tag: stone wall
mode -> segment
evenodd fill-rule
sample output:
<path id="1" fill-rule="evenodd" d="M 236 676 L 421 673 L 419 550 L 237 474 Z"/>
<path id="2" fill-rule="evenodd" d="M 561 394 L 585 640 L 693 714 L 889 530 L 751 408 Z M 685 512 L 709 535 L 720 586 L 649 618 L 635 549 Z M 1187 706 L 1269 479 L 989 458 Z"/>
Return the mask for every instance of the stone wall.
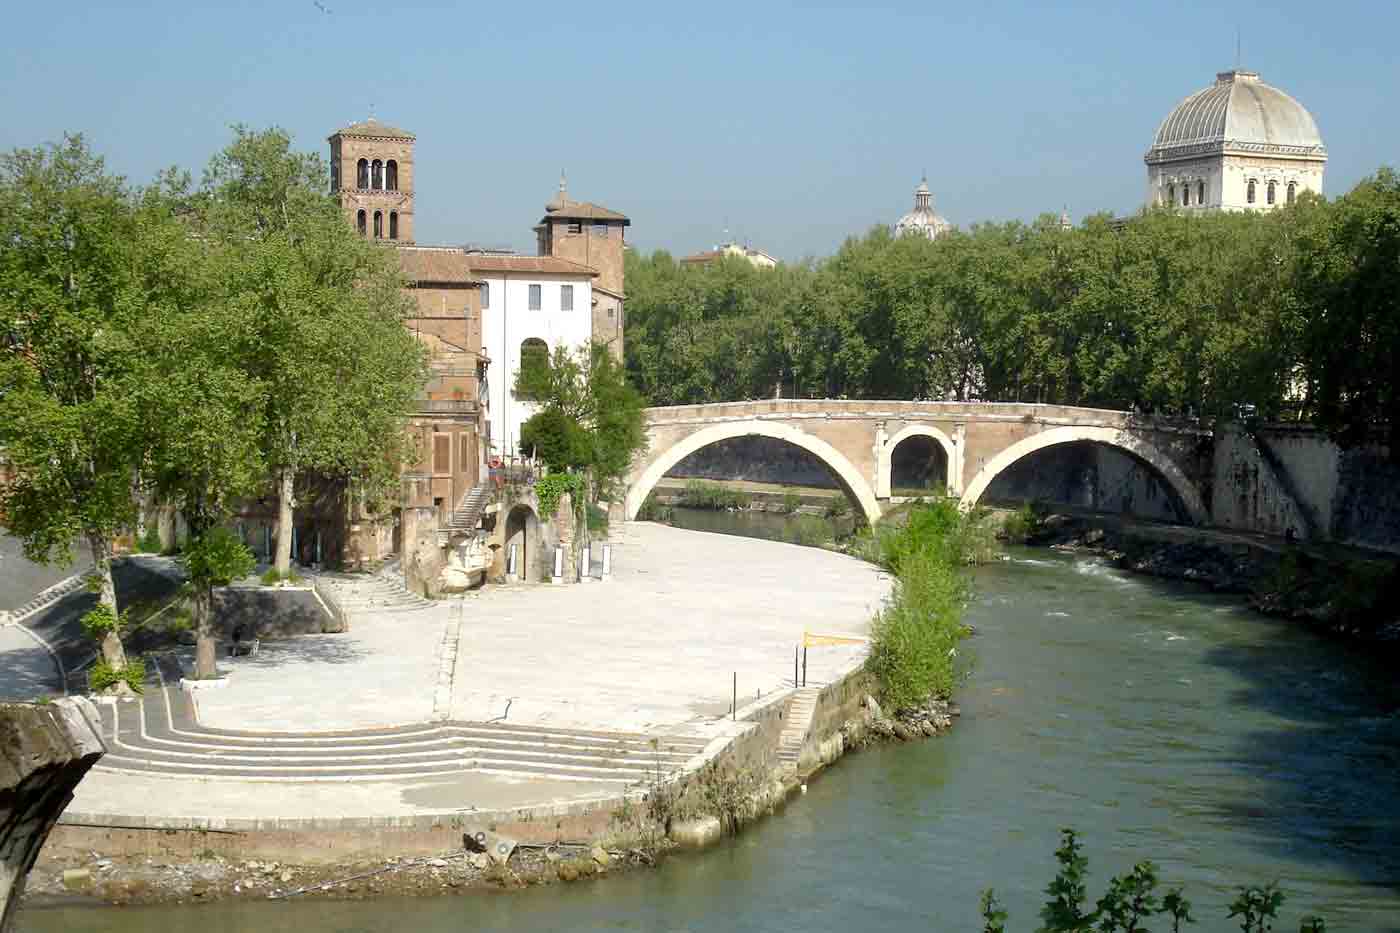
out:
<path id="1" fill-rule="evenodd" d="M 86 699 L 66 698 L 47 705 L 0 704 L 0 931 L 9 931 L 29 873 L 52 828 L 72 798 L 73 789 L 106 750 L 94 723 L 98 722 L 98 713 Z"/>
<path id="2" fill-rule="evenodd" d="M 1390 463 L 1383 448 L 1340 449 L 1320 430 L 1307 425 L 1281 424 L 1264 426 L 1251 432 L 1238 425 L 1221 425 L 1216 432 L 1211 517 L 1213 525 L 1280 536 L 1292 529 L 1300 537 L 1392 550 L 1400 550 L 1400 466 Z"/>

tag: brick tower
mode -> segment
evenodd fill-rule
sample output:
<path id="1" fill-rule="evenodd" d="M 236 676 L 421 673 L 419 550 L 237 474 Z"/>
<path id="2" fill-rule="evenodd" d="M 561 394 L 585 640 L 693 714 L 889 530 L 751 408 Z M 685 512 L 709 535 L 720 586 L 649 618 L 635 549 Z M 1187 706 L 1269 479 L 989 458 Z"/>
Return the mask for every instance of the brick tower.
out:
<path id="1" fill-rule="evenodd" d="M 371 118 L 339 130 L 329 137 L 332 192 L 337 195 L 347 216 L 362 235 L 370 238 L 413 244 L 413 165 L 414 135 Z"/>
<path id="2" fill-rule="evenodd" d="M 592 338 L 595 343 L 605 344 L 619 360 L 623 359 L 625 234 L 631 220 L 625 215 L 593 203 L 568 198 L 565 178 L 561 175 L 558 193 L 546 206 L 545 215 L 535 227 L 538 254 L 566 259 L 594 269 L 599 274 L 593 285 Z"/>

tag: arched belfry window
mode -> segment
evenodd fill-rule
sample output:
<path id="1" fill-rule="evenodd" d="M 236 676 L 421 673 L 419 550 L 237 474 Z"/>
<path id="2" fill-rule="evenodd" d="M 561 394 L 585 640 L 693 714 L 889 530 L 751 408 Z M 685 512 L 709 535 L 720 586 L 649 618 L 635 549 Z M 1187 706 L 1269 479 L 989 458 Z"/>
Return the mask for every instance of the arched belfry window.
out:
<path id="1" fill-rule="evenodd" d="M 1296 192 L 1296 182 L 1289 182 L 1286 191 L 1286 199 L 1288 204 L 1292 204 L 1295 202 Z"/>
<path id="2" fill-rule="evenodd" d="M 1197 204 L 1199 205 L 1204 204 L 1205 198 L 1205 189 L 1203 181 L 1198 181 L 1197 186 Z"/>
<path id="3" fill-rule="evenodd" d="M 356 223 L 357 232 L 362 236 L 366 234 L 366 211 L 362 209 L 357 212 Z"/>
<path id="4" fill-rule="evenodd" d="M 385 189 L 391 191 L 398 191 L 398 168 L 396 160 L 391 160 L 386 161 L 385 170 Z"/>
<path id="5" fill-rule="evenodd" d="M 373 217 L 374 238 L 378 239 L 383 237 L 383 215 L 381 211 L 375 211 Z"/>
<path id="6" fill-rule="evenodd" d="M 369 164 L 367 159 L 361 158 L 357 164 L 357 188 L 366 190 L 369 186 Z"/>
<path id="7" fill-rule="evenodd" d="M 393 240 L 398 239 L 398 213 L 392 210 L 389 214 L 389 238 Z"/>
<path id="8" fill-rule="evenodd" d="M 1252 204 L 1256 203 L 1256 180 L 1251 179 L 1247 183 L 1247 203 Z"/>
<path id="9" fill-rule="evenodd" d="M 1272 205 L 1276 203 L 1276 182 L 1271 180 L 1267 185 L 1266 198 L 1267 204 Z"/>
<path id="10" fill-rule="evenodd" d="M 383 165 L 381 161 L 377 159 L 372 162 L 371 170 L 372 170 L 371 188 L 374 190 L 383 190 Z"/>

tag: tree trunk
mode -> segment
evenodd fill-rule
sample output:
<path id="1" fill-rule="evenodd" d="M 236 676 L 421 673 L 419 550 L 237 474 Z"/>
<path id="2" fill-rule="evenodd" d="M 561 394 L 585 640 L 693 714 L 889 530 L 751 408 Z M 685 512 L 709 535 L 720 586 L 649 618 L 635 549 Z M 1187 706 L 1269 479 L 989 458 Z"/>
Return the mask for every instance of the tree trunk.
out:
<path id="1" fill-rule="evenodd" d="M 213 623 L 212 598 L 212 587 L 207 585 L 196 586 L 193 598 L 193 612 L 196 629 L 196 660 L 195 679 L 211 679 L 217 676 L 216 656 L 217 652 L 217 639 Z"/>
<path id="2" fill-rule="evenodd" d="M 114 582 L 111 571 L 111 547 L 106 537 L 99 534 L 93 534 L 88 537 L 94 564 L 94 571 L 100 580 L 99 597 L 99 604 L 108 607 L 115 617 L 117 610 Z M 104 636 L 101 645 L 104 660 L 114 669 L 120 669 L 126 666 L 126 659 L 118 630 L 113 629 Z"/>
<path id="3" fill-rule="evenodd" d="M 274 568 L 278 575 L 284 578 L 289 576 L 292 546 L 293 524 L 294 470 L 285 466 L 278 474 L 278 491 L 279 509 L 277 541 Z"/>

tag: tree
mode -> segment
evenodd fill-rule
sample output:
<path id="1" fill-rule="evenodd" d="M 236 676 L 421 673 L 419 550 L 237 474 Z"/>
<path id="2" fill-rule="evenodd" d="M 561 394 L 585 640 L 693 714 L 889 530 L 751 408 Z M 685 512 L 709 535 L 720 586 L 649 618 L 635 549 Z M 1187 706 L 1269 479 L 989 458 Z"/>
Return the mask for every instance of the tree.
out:
<path id="1" fill-rule="evenodd" d="M 245 373 L 262 385 L 262 450 L 280 502 L 275 567 L 282 576 L 290 569 L 295 484 L 298 475 L 311 470 L 378 493 L 397 480 L 408 442 L 403 423 L 425 379 L 422 348 L 402 324 L 408 308 L 395 255 L 355 234 L 328 192 L 328 174 L 319 156 L 293 152 L 288 135 L 278 128 L 257 132 L 236 125 L 234 139 L 208 166 L 198 204 L 204 237 L 225 255 L 222 289 L 225 306 L 242 324 L 231 350 Z"/>
<path id="2" fill-rule="evenodd" d="M 119 619 L 111 567 L 113 538 L 134 519 L 133 485 L 144 451 L 141 419 L 125 388 L 140 347 L 131 339 L 131 323 L 147 312 L 151 294 L 139 271 L 139 226 L 136 201 L 122 180 L 108 174 L 81 136 L 66 136 L 63 144 L 0 155 L 0 343 L 0 442 L 12 476 L 0 489 L 0 513 L 8 530 L 22 540 L 26 556 L 41 562 L 71 559 L 72 541 L 84 538 L 92 555 L 101 615 Z M 101 629 L 103 659 L 116 671 L 127 665 L 117 625 Z"/>
<path id="3" fill-rule="evenodd" d="M 591 477 L 595 497 L 610 495 L 625 477 L 636 453 L 646 447 L 642 396 L 628 383 L 624 370 L 603 345 L 599 344 L 573 351 L 559 346 L 544 365 L 521 366 L 514 389 L 517 396 L 533 398 L 542 408 L 521 427 L 522 446 L 533 449 L 553 469 L 586 471 Z"/>
<path id="4" fill-rule="evenodd" d="M 1304 356 L 1317 419 L 1345 447 L 1381 440 L 1388 441 L 1391 458 L 1400 463 L 1400 175 L 1385 167 L 1324 210 L 1304 204 L 1305 218 L 1299 237 L 1296 287 L 1304 317 Z"/>

